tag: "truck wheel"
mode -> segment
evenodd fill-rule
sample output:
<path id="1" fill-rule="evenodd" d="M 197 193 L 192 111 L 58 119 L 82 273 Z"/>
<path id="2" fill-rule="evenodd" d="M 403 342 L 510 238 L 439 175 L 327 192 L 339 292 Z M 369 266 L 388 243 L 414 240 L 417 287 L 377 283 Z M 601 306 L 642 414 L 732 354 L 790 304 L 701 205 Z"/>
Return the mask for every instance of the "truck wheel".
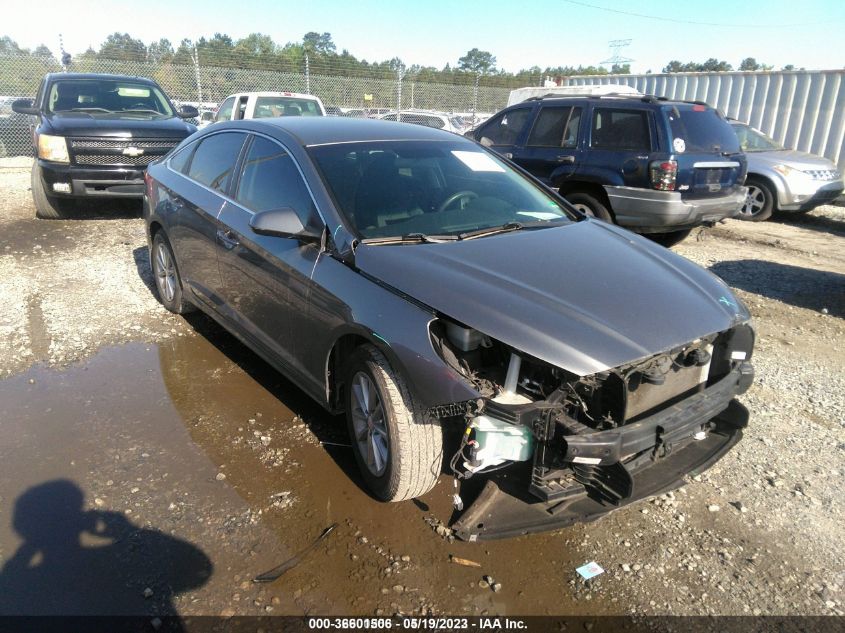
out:
<path id="1" fill-rule="evenodd" d="M 442 464 L 442 433 L 439 420 L 425 416 L 415 401 L 404 380 L 389 364 L 384 355 L 373 345 L 364 345 L 355 351 L 347 366 L 345 389 L 347 424 L 356 461 L 367 485 L 376 497 L 384 501 L 395 502 L 419 497 L 429 491 L 436 483 Z"/>
<path id="2" fill-rule="evenodd" d="M 171 247 L 163 232 L 159 231 L 154 237 L 150 257 L 151 268 L 153 273 L 160 301 L 167 310 L 177 314 L 183 314 L 193 311 L 193 306 L 184 300 L 183 289 L 175 258 Z"/>
<path id="3" fill-rule="evenodd" d="M 747 197 L 736 218 L 740 220 L 758 222 L 767 220 L 772 215 L 774 208 L 774 195 L 770 185 L 758 178 L 747 178 L 745 184 L 748 189 Z"/>
<path id="4" fill-rule="evenodd" d="M 667 248 L 675 245 L 681 242 L 691 233 L 692 229 L 686 229 L 663 233 L 644 234 L 647 237 L 653 241 Z"/>
<path id="5" fill-rule="evenodd" d="M 588 216 L 597 218 L 606 222 L 613 223 L 613 219 L 611 213 L 603 203 L 591 194 L 577 192 L 566 194 L 564 197 L 577 209 Z"/>
<path id="6" fill-rule="evenodd" d="M 61 219 L 65 218 L 69 215 L 66 210 L 62 208 L 62 202 L 56 198 L 48 196 L 45 191 L 38 166 L 36 161 L 33 165 L 31 172 L 31 186 L 35 208 L 37 218 L 46 219 Z"/>

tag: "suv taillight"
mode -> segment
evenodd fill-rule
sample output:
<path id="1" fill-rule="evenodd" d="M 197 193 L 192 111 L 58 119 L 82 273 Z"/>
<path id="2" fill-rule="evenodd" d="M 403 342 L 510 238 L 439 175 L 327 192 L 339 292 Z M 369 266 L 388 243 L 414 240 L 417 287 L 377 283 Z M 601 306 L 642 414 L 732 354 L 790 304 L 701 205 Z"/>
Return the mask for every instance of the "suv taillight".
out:
<path id="1" fill-rule="evenodd" d="M 678 165 L 675 160 L 669 160 L 665 161 L 652 161 L 649 168 L 652 187 L 657 190 L 666 191 L 674 191 L 676 188 L 676 182 Z"/>

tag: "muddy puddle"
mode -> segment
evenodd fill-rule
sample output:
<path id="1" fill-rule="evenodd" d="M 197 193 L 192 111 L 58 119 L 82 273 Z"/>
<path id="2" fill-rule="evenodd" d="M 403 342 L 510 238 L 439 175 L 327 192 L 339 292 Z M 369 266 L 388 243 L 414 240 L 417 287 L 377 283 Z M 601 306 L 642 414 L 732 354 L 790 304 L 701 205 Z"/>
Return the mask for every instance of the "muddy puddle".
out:
<path id="1" fill-rule="evenodd" d="M 0 586 L 21 610 L 67 612 L 69 601 L 77 612 L 176 612 L 184 614 L 322 613 L 555 614 L 625 613 L 628 609 L 615 598 L 614 584 L 632 581 L 615 572 L 618 562 L 599 559 L 591 547 L 592 533 L 613 534 L 621 543 L 636 526 L 639 510 L 628 507 L 592 525 L 581 525 L 551 533 L 483 543 L 452 542 L 432 530 L 431 517 L 447 522 L 451 512 L 452 480 L 444 475 L 434 490 L 416 501 L 387 505 L 370 498 L 361 486 L 342 420 L 329 415 L 240 344 L 201 316 L 190 320 L 197 333 L 157 345 L 133 344 L 103 350 L 88 362 L 58 371 L 37 368 L 0 382 L 0 554 L 4 566 Z M 248 581 L 302 549 L 335 521 L 340 527 L 300 564 L 272 585 L 254 585 Z M 75 568 L 86 563 L 86 556 L 96 557 L 108 581 L 126 588 L 126 602 L 104 601 L 103 582 Z M 577 578 L 574 568 L 595 559 L 609 570 L 589 585 Z M 150 534 L 147 562 L 140 564 L 129 535 Z M 169 549 L 183 552 L 191 577 L 182 579 L 179 565 L 166 562 Z M 56 600 L 27 608 L 27 597 L 44 590 Z M 461 567 L 449 561 L 450 555 L 479 562 L 480 568 Z M 497 592 L 478 583 L 487 574 L 502 586 Z M 52 504 L 49 499 L 77 496 L 79 502 Z M 51 514 L 43 506 L 65 508 Z M 19 567 L 29 574 L 10 573 Z"/>

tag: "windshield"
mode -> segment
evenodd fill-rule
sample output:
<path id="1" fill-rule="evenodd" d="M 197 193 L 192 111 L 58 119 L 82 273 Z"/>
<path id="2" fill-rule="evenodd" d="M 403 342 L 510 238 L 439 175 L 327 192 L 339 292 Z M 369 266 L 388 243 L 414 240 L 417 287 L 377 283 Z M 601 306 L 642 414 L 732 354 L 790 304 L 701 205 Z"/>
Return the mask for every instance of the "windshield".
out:
<path id="1" fill-rule="evenodd" d="M 716 152 L 726 154 L 740 152 L 738 141 L 729 124 L 712 108 L 697 104 L 691 105 L 664 106 L 669 118 L 673 141 L 672 145 L 676 152 L 699 153 L 711 153 Z"/>
<path id="2" fill-rule="evenodd" d="M 107 114 L 125 112 L 136 112 L 169 117 L 174 116 L 174 112 L 169 102 L 159 88 L 150 84 L 128 81 L 102 80 L 97 79 L 85 80 L 58 80 L 51 85 L 47 105 L 48 112 L 84 112 L 90 114 Z"/>
<path id="3" fill-rule="evenodd" d="M 381 141 L 361 143 L 345 143 L 314 147 L 310 150 L 337 204 L 353 228 L 365 239 L 421 234 L 427 236 L 458 236 L 465 233 L 502 226 L 553 226 L 576 218 L 561 203 L 543 191 L 541 187 L 520 174 L 492 154 L 465 142 L 421 141 Z"/>
<path id="4" fill-rule="evenodd" d="M 781 144 L 759 131 L 745 124 L 731 124 L 743 151 L 748 152 L 776 151 L 785 149 Z"/>
<path id="5" fill-rule="evenodd" d="M 255 108 L 253 118 L 263 118 L 287 116 L 322 116 L 322 112 L 315 100 L 311 99 L 300 98 L 284 96 L 258 96 L 256 100 Z"/>

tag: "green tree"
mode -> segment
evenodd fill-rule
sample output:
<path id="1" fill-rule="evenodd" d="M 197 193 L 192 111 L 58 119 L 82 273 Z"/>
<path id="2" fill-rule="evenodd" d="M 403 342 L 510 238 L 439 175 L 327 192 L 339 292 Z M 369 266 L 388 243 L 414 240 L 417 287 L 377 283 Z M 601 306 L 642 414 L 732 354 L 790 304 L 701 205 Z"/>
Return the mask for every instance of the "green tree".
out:
<path id="1" fill-rule="evenodd" d="M 308 32 L 303 36 L 302 43 L 305 51 L 310 55 L 332 55 L 336 53 L 336 45 L 333 43 L 331 34 L 327 32 L 320 34 L 316 32 Z"/>
<path id="2" fill-rule="evenodd" d="M 787 71 L 793 71 L 795 70 L 795 66 L 792 64 L 788 64 L 784 66 L 783 66 L 782 70 Z"/>
<path id="3" fill-rule="evenodd" d="M 174 56 L 174 50 L 170 41 L 165 38 L 161 38 L 158 42 L 154 42 L 149 45 L 147 49 L 147 60 L 152 63 L 157 64 L 168 63 L 172 61 Z"/>
<path id="4" fill-rule="evenodd" d="M 101 46 L 98 55 L 99 58 L 123 61 L 138 61 L 142 62 L 146 60 L 147 52 L 146 46 L 141 40 L 132 38 L 129 34 L 115 32 L 107 37 Z"/>
<path id="5" fill-rule="evenodd" d="M 630 74 L 631 72 L 630 66 L 629 62 L 624 64 L 613 64 L 610 71 L 611 74 Z"/>
<path id="6" fill-rule="evenodd" d="M 458 60 L 458 69 L 469 72 L 473 74 L 487 74 L 496 70 L 496 57 L 489 52 L 480 50 L 476 47 L 467 52 L 467 54 Z"/>
<path id="7" fill-rule="evenodd" d="M 19 55 L 28 53 L 27 49 L 23 49 L 13 40 L 8 36 L 3 36 L 0 40 L 0 54 L 9 55 Z"/>

